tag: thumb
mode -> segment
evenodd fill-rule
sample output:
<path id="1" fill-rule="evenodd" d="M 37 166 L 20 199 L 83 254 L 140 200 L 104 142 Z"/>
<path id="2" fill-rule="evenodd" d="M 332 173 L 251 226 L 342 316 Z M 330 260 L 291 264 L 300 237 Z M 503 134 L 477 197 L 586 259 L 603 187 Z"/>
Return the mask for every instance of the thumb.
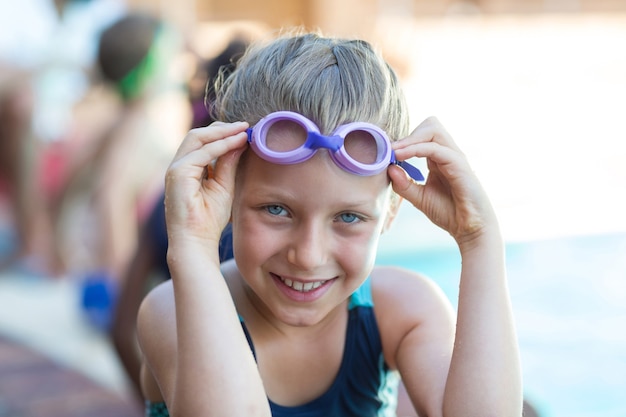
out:
<path id="1" fill-rule="evenodd" d="M 404 169 L 396 165 L 391 165 L 388 169 L 388 174 L 392 182 L 392 187 L 395 192 L 403 198 L 409 201 L 413 206 L 419 207 L 418 203 L 422 198 L 424 186 L 413 181 Z"/>
<path id="2" fill-rule="evenodd" d="M 233 150 L 218 158 L 215 164 L 215 171 L 214 169 L 215 180 L 219 183 L 232 194 L 234 190 L 234 185 L 237 167 L 242 154 L 247 147 L 243 147 L 238 149 Z"/>

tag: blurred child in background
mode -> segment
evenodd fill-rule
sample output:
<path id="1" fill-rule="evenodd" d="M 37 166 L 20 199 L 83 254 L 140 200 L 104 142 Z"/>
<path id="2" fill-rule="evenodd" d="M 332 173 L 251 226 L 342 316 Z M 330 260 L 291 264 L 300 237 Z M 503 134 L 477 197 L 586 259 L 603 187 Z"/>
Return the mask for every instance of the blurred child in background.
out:
<path id="1" fill-rule="evenodd" d="M 63 260 L 71 274 L 84 282 L 84 306 L 94 323 L 104 328 L 109 328 L 116 291 L 137 245 L 140 225 L 147 217 L 162 188 L 163 176 L 176 144 L 175 136 L 188 128 L 191 115 L 182 75 L 176 72 L 177 59 L 182 50 L 182 39 L 174 30 L 158 19 L 146 14 L 130 14 L 121 18 L 103 31 L 98 45 L 97 64 L 104 81 L 114 94 L 115 103 L 107 113 L 88 111 L 99 108 L 87 106 L 86 115 L 72 134 L 86 137 L 85 146 L 73 154 L 67 168 L 67 181 L 60 193 L 57 226 L 57 234 Z M 89 119 L 106 118 L 110 121 L 95 134 L 91 131 Z"/>

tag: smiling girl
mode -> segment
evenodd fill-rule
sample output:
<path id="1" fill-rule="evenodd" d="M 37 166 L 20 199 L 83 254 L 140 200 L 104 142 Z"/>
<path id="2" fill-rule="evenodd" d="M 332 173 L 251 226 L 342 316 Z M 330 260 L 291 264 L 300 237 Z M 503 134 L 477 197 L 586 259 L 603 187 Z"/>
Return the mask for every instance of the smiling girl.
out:
<path id="1" fill-rule="evenodd" d="M 398 383 L 402 381 L 415 411 L 422 416 L 521 416 L 522 394 L 518 351 L 507 286 L 502 236 L 492 206 L 462 152 L 438 121 L 430 117 L 409 134 L 407 109 L 395 74 L 376 51 L 365 41 L 324 38 L 317 34 L 291 34 L 251 48 L 225 83 L 217 86 L 217 123 L 188 132 L 166 175 L 166 214 L 169 242 L 168 261 L 173 279 L 154 289 L 143 302 L 138 319 L 139 339 L 145 358 L 142 380 L 148 416 L 396 416 Z M 380 236 L 390 227 L 403 198 L 455 238 L 463 260 L 457 316 L 440 289 L 430 279 L 413 271 L 374 265 Z M 220 233 L 231 220 L 235 259 L 220 265 L 218 255 Z M 428 179 L 403 161 L 412 157 L 426 158 L 429 170 Z"/>

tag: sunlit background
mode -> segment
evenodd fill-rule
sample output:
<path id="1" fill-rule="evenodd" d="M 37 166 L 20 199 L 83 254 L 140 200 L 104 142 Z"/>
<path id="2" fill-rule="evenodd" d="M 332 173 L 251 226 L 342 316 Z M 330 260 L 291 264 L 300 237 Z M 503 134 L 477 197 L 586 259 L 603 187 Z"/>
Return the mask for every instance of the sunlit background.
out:
<path id="1" fill-rule="evenodd" d="M 410 105 L 413 126 L 432 114 L 440 119 L 461 146 L 492 198 L 508 245 L 509 276 L 520 341 L 527 397 L 542 417 L 625 417 L 626 411 L 626 255 L 626 0 L 492 0 L 460 1 L 410 0 L 325 0 L 219 1 L 92 0 L 74 20 L 67 18 L 61 32 L 50 0 L 6 2 L 0 7 L 0 58 L 29 68 L 42 64 L 42 57 L 62 53 L 86 64 L 93 52 L 92 35 L 127 9 L 150 10 L 181 30 L 198 51 L 208 56 L 217 52 L 236 29 L 260 35 L 284 26 L 303 25 L 337 35 L 363 37 L 378 45 L 401 76 Z M 379 262 L 396 262 L 431 274 L 455 303 L 460 264 L 452 240 L 406 204 L 392 230 L 383 237 Z M 96 371 L 84 370 L 117 390 L 122 376 L 114 369 L 117 364 L 106 348 L 93 342 L 100 336 L 91 334 L 86 342 L 103 359 Z M 48 142 L 56 140 L 50 132 L 62 131 L 65 116 L 59 106 L 41 101 L 35 127 Z M 34 300 L 11 298 L 0 290 L 0 322 L 11 334 L 25 334 L 6 307 L 34 309 Z M 78 99 L 86 81 L 77 78 L 63 97 L 69 103 Z M 50 34 L 55 34 L 57 49 L 63 35 L 76 50 L 51 50 Z M 0 276 L 0 286 L 25 297 L 38 291 L 4 283 Z M 39 340 L 35 345 L 45 345 L 44 337 L 33 330 L 25 340 Z M 85 336 L 67 324 L 63 329 L 72 335 Z M 62 348 L 47 347 L 52 354 L 63 358 Z M 71 38 L 72 33 L 84 33 L 84 39 Z M 64 293 L 56 282 L 52 293 Z M 84 353 L 77 340 L 74 349 Z M 38 326 L 35 317 L 27 325 Z"/>

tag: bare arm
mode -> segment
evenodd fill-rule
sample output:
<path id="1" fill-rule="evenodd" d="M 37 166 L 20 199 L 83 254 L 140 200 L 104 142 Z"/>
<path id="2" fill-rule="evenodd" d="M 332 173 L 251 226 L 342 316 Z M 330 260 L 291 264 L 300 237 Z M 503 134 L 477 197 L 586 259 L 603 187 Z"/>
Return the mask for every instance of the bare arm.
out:
<path id="1" fill-rule="evenodd" d="M 461 277 L 455 345 L 446 388 L 444 415 L 485 415 L 485 411 L 492 410 L 500 416 L 521 416 L 522 391 L 518 350 L 506 279 L 503 244 L 498 233 L 494 232 L 480 237 L 480 241 L 473 242 L 462 248 L 463 263 Z M 468 409 L 464 399 L 474 398 L 474 407 Z"/>
<path id="2" fill-rule="evenodd" d="M 257 367 L 244 335 L 231 297 L 220 269 L 218 250 L 220 234 L 230 215 L 236 163 L 246 143 L 245 124 L 228 124 L 216 123 L 208 127 L 191 131 L 181 145 L 166 176 L 166 215 L 168 230 L 168 262 L 171 272 L 175 303 L 176 326 L 176 341 L 172 361 L 174 365 L 159 373 L 158 364 L 152 363 L 151 368 L 156 369 L 155 376 L 173 417 L 241 415 L 250 416 L 270 416 L 269 407 Z M 204 170 L 215 158 L 219 158 L 212 174 L 207 178 Z M 158 354 L 150 355 L 150 346 L 145 347 L 148 363 L 158 359 Z"/>
<path id="3" fill-rule="evenodd" d="M 409 136 L 395 144 L 396 154 L 400 160 L 415 156 L 427 158 L 430 174 L 425 184 L 413 183 L 399 167 L 390 167 L 389 172 L 395 191 L 423 212 L 436 224 L 449 232 L 458 243 L 463 263 L 461 277 L 455 339 L 449 369 L 445 377 L 445 385 L 440 406 L 436 403 L 431 415 L 456 416 L 520 416 L 522 408 L 522 391 L 518 349 L 507 285 L 504 256 L 504 245 L 495 214 L 485 193 L 463 154 L 436 119 L 428 119 Z M 405 340 L 411 347 L 411 338 L 420 339 L 418 329 Z M 416 398 L 420 396 L 416 391 L 411 397 Z"/>

